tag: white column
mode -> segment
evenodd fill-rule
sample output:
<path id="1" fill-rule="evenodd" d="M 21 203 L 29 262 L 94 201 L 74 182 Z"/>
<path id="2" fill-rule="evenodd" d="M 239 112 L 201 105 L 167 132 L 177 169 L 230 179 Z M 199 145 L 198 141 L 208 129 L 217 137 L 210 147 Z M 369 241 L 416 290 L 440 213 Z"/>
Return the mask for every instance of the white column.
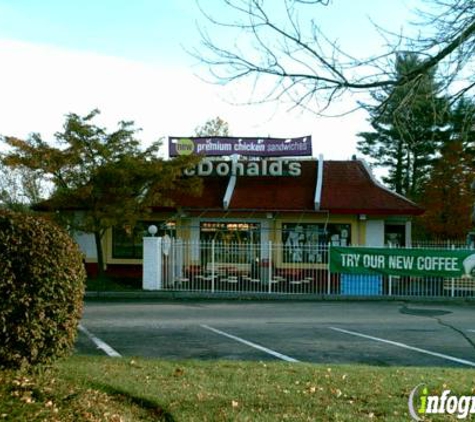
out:
<path id="1" fill-rule="evenodd" d="M 270 222 L 267 220 L 262 220 L 260 221 L 261 225 L 261 230 L 260 235 L 261 239 L 261 243 L 260 260 L 265 259 L 269 259 L 269 250 L 268 243 L 270 239 Z"/>
<path id="2" fill-rule="evenodd" d="M 162 290 L 162 256 L 161 245 L 162 237 L 143 237 L 143 281 L 142 286 L 143 290 Z"/>
<path id="3" fill-rule="evenodd" d="M 410 220 L 407 220 L 405 224 L 405 235 L 406 247 L 412 247 L 412 225 Z"/>
<path id="4" fill-rule="evenodd" d="M 191 261 L 194 263 L 200 263 L 200 220 L 197 218 L 192 218 L 189 220 L 190 228 L 190 235 Z"/>

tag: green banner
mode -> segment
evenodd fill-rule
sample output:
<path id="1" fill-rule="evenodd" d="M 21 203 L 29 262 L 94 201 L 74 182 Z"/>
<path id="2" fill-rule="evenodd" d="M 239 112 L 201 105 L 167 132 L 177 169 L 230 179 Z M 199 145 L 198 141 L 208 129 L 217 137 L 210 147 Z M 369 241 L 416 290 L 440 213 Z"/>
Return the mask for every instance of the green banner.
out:
<path id="1" fill-rule="evenodd" d="M 407 249 L 377 248 L 355 247 L 338 247 L 330 246 L 330 272 L 335 273 L 358 274 L 375 274 L 399 276 L 433 276 L 451 278 L 449 277 L 471 276 L 475 271 L 475 250 Z"/>

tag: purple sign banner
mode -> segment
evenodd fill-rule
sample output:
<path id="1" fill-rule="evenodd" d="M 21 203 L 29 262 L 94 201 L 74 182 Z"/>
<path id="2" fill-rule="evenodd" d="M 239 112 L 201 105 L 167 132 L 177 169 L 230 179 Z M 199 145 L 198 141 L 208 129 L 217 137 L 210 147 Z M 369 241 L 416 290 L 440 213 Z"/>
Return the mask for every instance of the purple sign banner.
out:
<path id="1" fill-rule="evenodd" d="M 312 156 L 312 147 L 311 136 L 293 138 L 252 138 L 248 137 L 244 138 L 232 137 L 169 137 L 169 156 L 172 157 L 195 154 L 206 156 L 230 156 L 236 154 L 243 156 L 268 157 Z"/>

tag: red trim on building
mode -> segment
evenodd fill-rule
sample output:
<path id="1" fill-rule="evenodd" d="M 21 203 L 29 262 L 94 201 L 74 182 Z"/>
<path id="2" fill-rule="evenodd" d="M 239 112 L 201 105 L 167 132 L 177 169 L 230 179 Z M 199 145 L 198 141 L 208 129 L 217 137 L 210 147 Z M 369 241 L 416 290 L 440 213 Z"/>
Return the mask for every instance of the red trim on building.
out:
<path id="1" fill-rule="evenodd" d="M 105 273 L 108 276 L 114 278 L 122 278 L 141 279 L 142 277 L 143 269 L 142 264 L 108 264 Z M 92 278 L 96 278 L 98 275 L 98 263 L 91 263 L 87 262 L 89 263 L 85 263 L 85 267 L 88 277 Z"/>

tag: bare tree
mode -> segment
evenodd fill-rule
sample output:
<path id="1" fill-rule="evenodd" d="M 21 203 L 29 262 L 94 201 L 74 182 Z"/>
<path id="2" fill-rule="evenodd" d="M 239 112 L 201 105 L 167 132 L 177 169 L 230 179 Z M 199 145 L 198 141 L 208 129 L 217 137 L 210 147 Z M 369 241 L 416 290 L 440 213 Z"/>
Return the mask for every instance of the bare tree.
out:
<path id="1" fill-rule="evenodd" d="M 220 136 L 224 137 L 230 135 L 229 124 L 218 116 L 208 120 L 202 125 L 195 128 L 195 136 L 201 137 L 212 136 Z"/>
<path id="2" fill-rule="evenodd" d="M 48 191 L 48 182 L 35 171 L 22 167 L 13 169 L 3 164 L 0 157 L 0 207 L 4 207 L 16 210 L 26 210 L 30 206 L 37 203 L 41 200 L 45 198 Z"/>
<path id="3" fill-rule="evenodd" d="M 250 78 L 254 87 L 258 86 L 265 91 L 249 102 L 259 102 L 289 99 L 296 105 L 318 113 L 324 113 L 334 101 L 347 93 L 374 93 L 384 88 L 398 86 L 411 82 L 412 86 L 427 73 L 438 69 L 438 77 L 442 82 L 439 89 L 450 92 L 455 99 L 474 88 L 475 78 L 470 70 L 475 46 L 475 0 L 425 0 L 424 9 L 415 10 L 417 20 L 410 25 L 417 27 L 419 36 L 411 37 L 391 33 L 375 26 L 380 36 L 384 38 L 386 45 L 385 51 L 362 57 L 357 57 L 343 50 L 321 30 L 318 20 L 319 8 L 332 6 L 329 0 L 285 0 L 281 2 L 261 0 L 223 0 L 228 12 L 224 15 L 233 17 L 226 20 L 199 6 L 211 27 L 218 28 L 222 31 L 234 31 L 235 36 L 220 36 L 218 41 L 201 25 L 201 46 L 191 53 L 209 68 L 213 81 L 227 83 Z M 416 53 L 421 59 L 418 67 L 403 75 L 396 75 L 392 70 L 398 53 Z M 274 12 L 281 4 L 283 8 L 278 14 Z"/>

